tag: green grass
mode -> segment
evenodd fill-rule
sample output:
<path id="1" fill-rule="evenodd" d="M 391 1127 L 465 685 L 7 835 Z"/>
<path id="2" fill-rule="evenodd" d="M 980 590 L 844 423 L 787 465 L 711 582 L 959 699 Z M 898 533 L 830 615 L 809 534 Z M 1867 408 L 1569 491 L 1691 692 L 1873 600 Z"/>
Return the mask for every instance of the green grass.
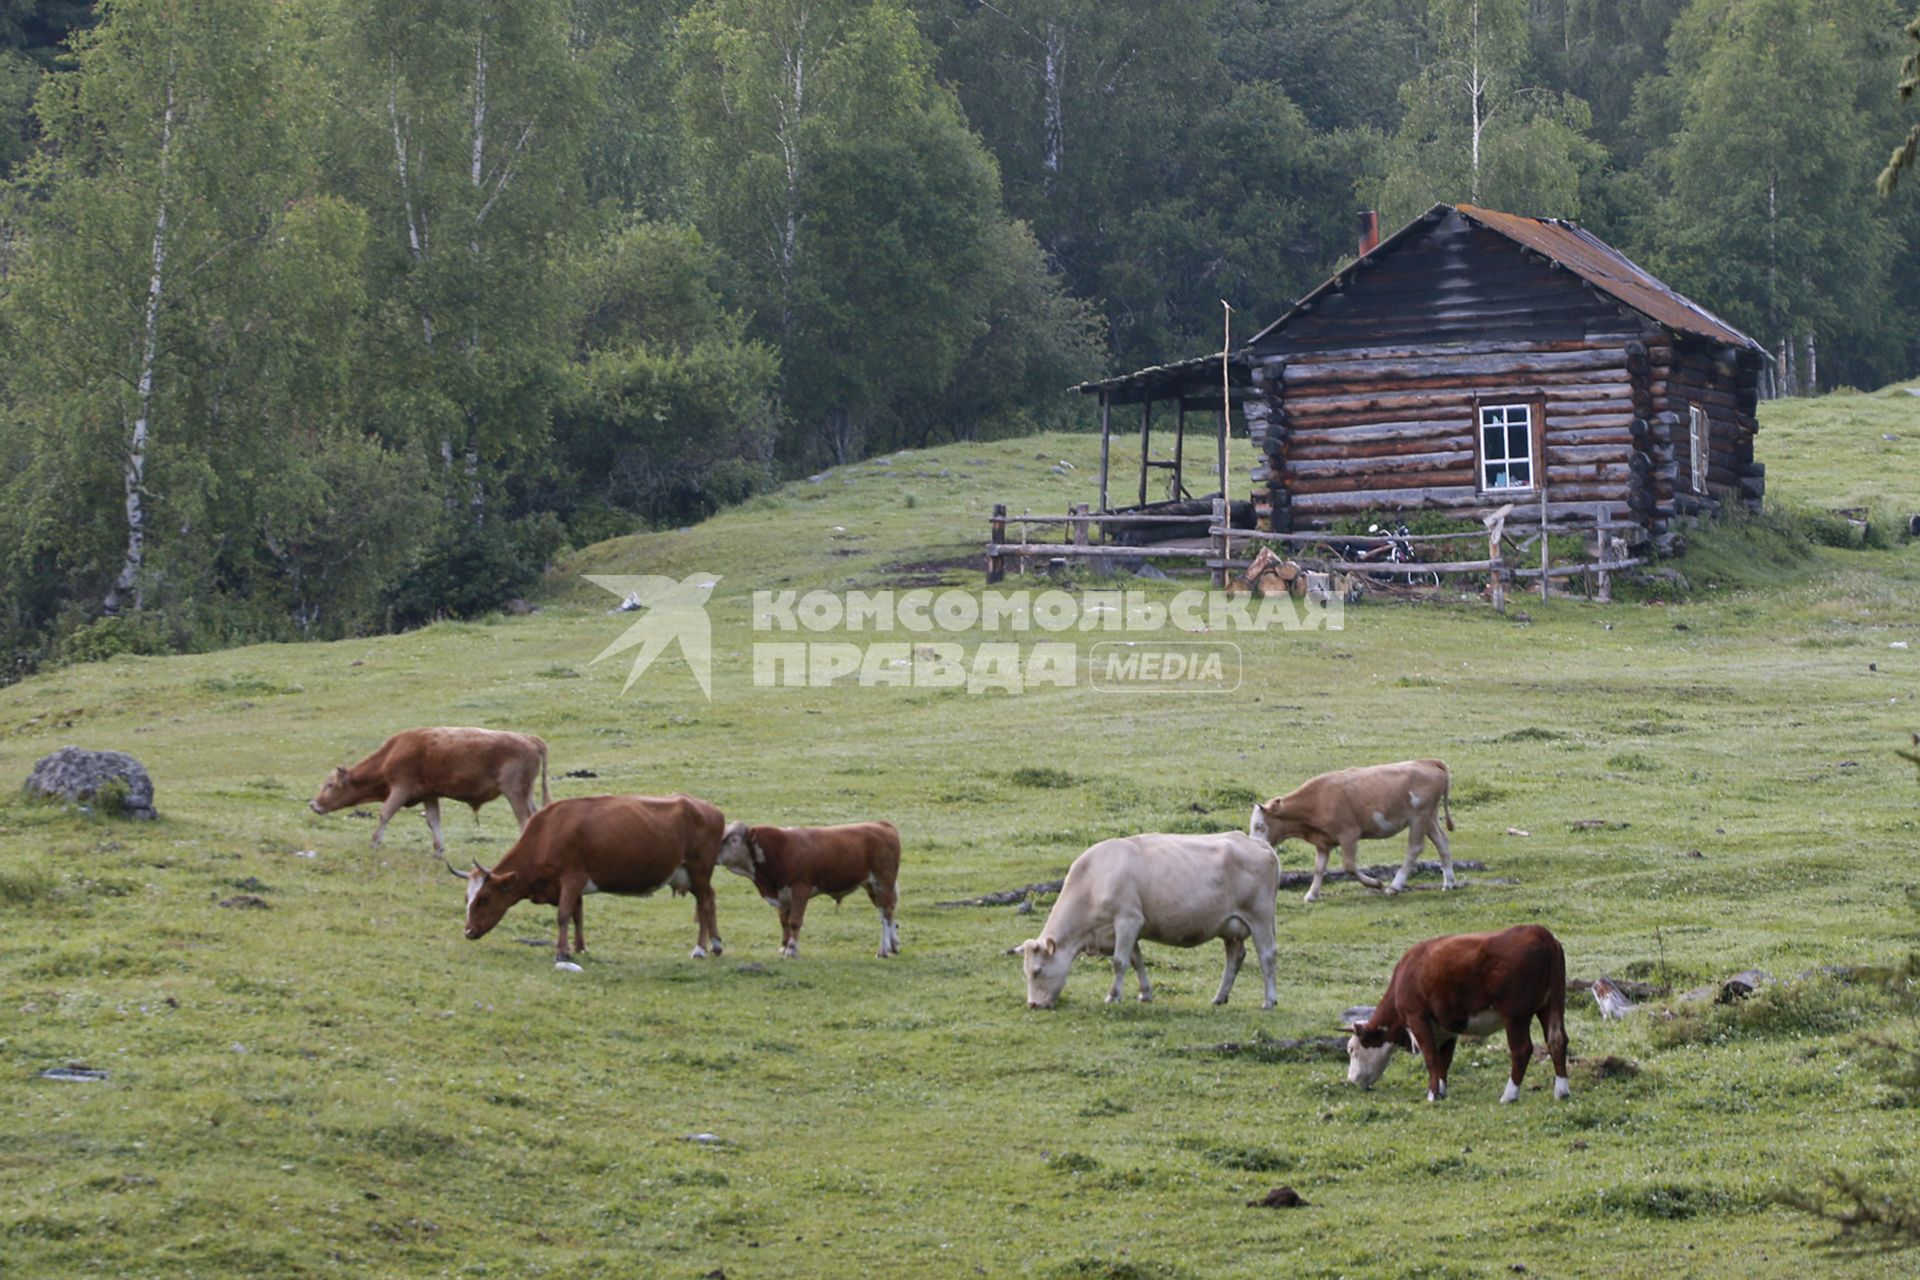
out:
<path id="1" fill-rule="evenodd" d="M 65 742 L 134 751 L 155 774 L 160 821 L 133 824 L 7 800 L 0 817 L 0 1276 L 570 1275 L 1297 1276 L 1696 1276 L 1911 1275 L 1912 1255 L 1834 1259 L 1823 1228 L 1769 1200 L 1836 1164 L 1911 1184 L 1920 1170 L 1912 1113 L 1891 1108 L 1854 1035 L 1888 1018 L 1873 992 L 1819 979 L 1760 996 L 1750 1007 L 1607 1025 L 1574 1003 L 1575 1100 L 1553 1105 L 1537 1066 L 1521 1103 L 1500 1108 L 1501 1046 L 1463 1048 L 1447 1104 L 1429 1108 L 1411 1058 L 1368 1094 L 1346 1088 L 1342 1063 L 1257 1043 L 1330 1032 L 1342 1008 L 1375 1000 L 1398 953 L 1422 936 L 1540 919 L 1564 939 L 1573 973 L 1663 977 L 1682 989 L 1755 964 L 1782 976 L 1904 952 L 1920 793 L 1893 748 L 1920 719 L 1920 551 L 1809 549 L 1754 590 L 1724 583 L 1666 603 L 1363 606 L 1342 632 L 1245 636 L 1239 693 L 1121 698 L 1082 686 L 1009 696 L 910 688 L 754 689 L 753 589 L 979 583 L 977 552 L 992 502 L 1050 512 L 1092 497 L 1098 441 L 1062 436 L 933 450 L 796 484 L 694 528 L 604 543 L 563 566 L 537 615 L 346 642 L 73 666 L 0 691 L 0 780 Z M 550 741 L 555 795 L 692 790 L 751 822 L 891 818 L 905 839 L 901 958 L 876 961 L 877 923 L 862 899 L 814 906 L 797 962 L 780 961 L 775 914 L 732 876 L 719 885 L 724 958 L 697 963 L 686 899 L 593 900 L 585 973 L 553 971 L 551 911 L 523 904 L 479 944 L 460 938 L 461 899 L 411 813 L 371 852 L 368 820 L 305 810 L 325 771 L 405 726 L 439 722 L 527 728 Z M 1103 1007 L 1104 963 L 1082 967 L 1056 1013 L 1028 1012 L 1011 946 L 1040 916 L 935 904 L 1057 876 L 1084 845 L 1117 832 L 1243 826 L 1247 804 L 1327 767 L 1440 755 L 1456 776 L 1456 854 L 1488 863 L 1458 891 L 1383 899 L 1337 884 L 1312 908 L 1282 896 L 1280 1008 L 1259 1011 L 1256 974 L 1213 1009 L 1221 952 L 1149 947 L 1158 1001 Z M 626 659 L 589 662 L 625 625 L 579 573 L 715 573 L 713 701 L 668 657 L 622 697 Z M 476 822 L 447 813 L 452 856 L 493 861 L 511 844 L 511 816 L 496 803 Z M 1811 504 L 1843 489 L 1766 454 L 1774 490 Z M 105 1083 L 56 1083 L 38 1073 L 73 1061 L 109 1071 Z M 1284 1181 L 1312 1206 L 1279 1212 L 1244 1206 Z M 1770 408 L 1762 449 L 1792 436 Z"/>

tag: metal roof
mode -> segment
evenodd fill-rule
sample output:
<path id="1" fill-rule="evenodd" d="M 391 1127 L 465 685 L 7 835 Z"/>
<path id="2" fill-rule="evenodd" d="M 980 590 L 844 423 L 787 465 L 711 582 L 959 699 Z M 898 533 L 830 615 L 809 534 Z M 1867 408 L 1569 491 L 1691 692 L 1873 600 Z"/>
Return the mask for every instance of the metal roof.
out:
<path id="1" fill-rule="evenodd" d="M 1560 264 L 1603 292 L 1670 329 L 1763 352 L 1759 343 L 1676 291 L 1576 223 L 1568 220 L 1533 218 L 1461 204 L 1456 210 L 1470 221 L 1506 237 Z"/>
<path id="2" fill-rule="evenodd" d="M 1164 394 L 1190 388 L 1203 394 L 1219 391 L 1222 352 L 1214 352 L 1145 368 L 1126 374 L 1077 384 L 1068 390 L 1087 394 L 1125 389 Z M 1244 348 L 1228 354 L 1234 390 L 1243 389 L 1247 382 L 1247 355 Z M 1128 403 L 1130 399 L 1116 402 Z"/>
<path id="3" fill-rule="evenodd" d="M 1231 357 L 1236 368 L 1248 361 L 1250 349 L 1346 281 L 1361 264 L 1371 264 L 1422 229 L 1455 212 L 1475 224 L 1504 237 L 1574 273 L 1591 286 L 1654 321 L 1675 331 L 1749 349 L 1768 359 L 1761 344 L 1682 295 L 1571 220 L 1534 218 L 1466 205 L 1437 204 L 1383 239 L 1370 251 L 1297 300 L 1285 314 L 1261 330 Z M 1209 364 L 1217 367 L 1222 355 L 1216 352 L 1075 386 L 1071 390 L 1087 393 L 1125 389 L 1145 394 L 1177 384 Z"/>

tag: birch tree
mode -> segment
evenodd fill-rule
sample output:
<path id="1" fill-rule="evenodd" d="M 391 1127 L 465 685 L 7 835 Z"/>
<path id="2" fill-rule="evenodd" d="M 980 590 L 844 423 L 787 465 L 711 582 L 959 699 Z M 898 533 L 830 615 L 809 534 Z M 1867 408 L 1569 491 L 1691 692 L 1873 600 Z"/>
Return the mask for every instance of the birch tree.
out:
<path id="1" fill-rule="evenodd" d="M 1474 203 L 1529 214 L 1578 217 L 1583 189 L 1604 165 L 1604 152 L 1586 136 L 1592 117 L 1584 101 L 1530 82 L 1528 0 L 1431 0 L 1429 23 L 1436 50 L 1432 61 L 1400 89 L 1405 115 L 1390 144 L 1386 176 L 1370 189 L 1388 225 L 1395 225 L 1437 201 Z"/>
<path id="2" fill-rule="evenodd" d="M 462 508 L 476 526 L 485 517 L 489 487 L 501 483 L 512 459 L 534 451 L 546 433 L 547 375 L 564 355 L 564 290 L 552 286 L 554 267 L 581 206 L 578 153 L 593 103 L 591 66 L 569 42 L 568 8 L 557 0 L 347 0 L 331 58 L 336 67 L 345 171 L 335 180 L 372 215 L 385 310 L 383 399 L 376 412 L 387 438 L 429 451 L 438 465 L 446 509 Z"/>

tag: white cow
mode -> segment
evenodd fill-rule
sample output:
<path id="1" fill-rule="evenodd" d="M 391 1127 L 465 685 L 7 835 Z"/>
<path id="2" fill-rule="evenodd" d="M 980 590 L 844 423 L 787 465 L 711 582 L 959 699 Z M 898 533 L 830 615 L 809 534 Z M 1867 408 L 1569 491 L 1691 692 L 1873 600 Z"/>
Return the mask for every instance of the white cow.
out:
<path id="1" fill-rule="evenodd" d="M 1074 861 L 1040 936 L 1020 944 L 1031 1008 L 1052 1008 L 1065 984 L 1074 958 L 1082 952 L 1113 957 L 1114 981 L 1106 1001 L 1118 1001 L 1129 962 L 1138 976 L 1140 1001 L 1153 997 L 1138 943 L 1143 940 L 1190 948 L 1219 937 L 1226 945 L 1226 968 L 1214 1004 L 1226 1003 L 1251 937 L 1264 977 L 1264 1008 L 1276 1005 L 1277 944 L 1275 914 L 1279 862 L 1271 847 L 1238 831 L 1212 835 L 1145 834 L 1107 840 L 1091 846 Z"/>

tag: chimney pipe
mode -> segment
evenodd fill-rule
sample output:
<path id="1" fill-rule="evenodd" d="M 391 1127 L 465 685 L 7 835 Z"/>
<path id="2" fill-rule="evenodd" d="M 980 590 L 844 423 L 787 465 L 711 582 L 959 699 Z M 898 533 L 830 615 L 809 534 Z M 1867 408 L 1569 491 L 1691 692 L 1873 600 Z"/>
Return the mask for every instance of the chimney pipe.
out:
<path id="1" fill-rule="evenodd" d="M 1379 236 L 1378 213 L 1373 210 L 1363 210 L 1358 213 L 1359 226 L 1358 255 L 1364 257 L 1371 253 L 1379 245 Z"/>

